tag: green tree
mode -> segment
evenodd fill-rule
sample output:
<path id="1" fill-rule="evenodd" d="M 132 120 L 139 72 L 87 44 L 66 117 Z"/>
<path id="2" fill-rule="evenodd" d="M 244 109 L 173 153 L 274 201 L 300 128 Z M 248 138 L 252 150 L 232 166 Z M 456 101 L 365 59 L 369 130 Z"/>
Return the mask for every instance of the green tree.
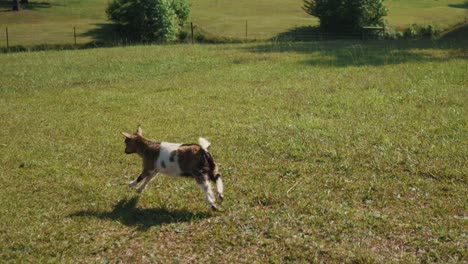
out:
<path id="1" fill-rule="evenodd" d="M 384 0 L 304 0 L 304 4 L 303 9 L 309 14 L 320 19 L 320 26 L 324 31 L 331 32 L 358 32 L 365 26 L 383 26 L 384 22 L 383 17 L 387 15 L 387 10 L 384 4 Z"/>
<path id="2" fill-rule="evenodd" d="M 178 23 L 181 28 L 187 21 L 189 17 L 190 13 L 191 6 L 189 2 L 186 0 L 172 0 L 172 7 L 175 12 L 178 19 Z"/>
<path id="3" fill-rule="evenodd" d="M 128 38 L 141 41 L 152 41 L 171 42 L 176 40 L 181 27 L 186 21 L 189 15 L 190 7 L 186 0 L 113 0 L 107 7 L 106 12 L 110 20 L 115 22 Z"/>

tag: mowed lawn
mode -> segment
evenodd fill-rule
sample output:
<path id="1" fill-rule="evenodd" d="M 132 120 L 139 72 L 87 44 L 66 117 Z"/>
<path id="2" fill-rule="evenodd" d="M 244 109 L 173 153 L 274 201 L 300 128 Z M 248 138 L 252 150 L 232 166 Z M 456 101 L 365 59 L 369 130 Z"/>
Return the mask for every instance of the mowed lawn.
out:
<path id="1" fill-rule="evenodd" d="M 63 1 L 57 0 L 39 1 L 31 0 L 29 5 L 24 5 L 24 10 L 20 12 L 11 12 L 11 1 L 0 1 L 0 47 L 6 46 L 6 27 L 8 27 L 10 46 L 26 46 L 48 44 L 74 44 L 74 33 L 75 29 L 78 44 L 94 41 L 114 41 L 117 37 L 111 31 L 110 21 L 108 21 L 105 12 L 109 0 L 71 0 Z M 254 1 L 242 0 L 233 1 L 229 0 L 191 0 L 192 12 L 188 22 L 193 22 L 198 29 L 202 29 L 210 35 L 244 39 L 246 34 L 246 22 L 248 39 L 269 39 L 278 35 L 296 28 L 318 24 L 318 20 L 306 14 L 302 9 L 303 0 L 258 0 Z M 466 22 L 468 3 L 464 0 L 388 0 L 384 2 L 390 11 L 386 19 L 390 28 L 402 30 L 414 23 L 422 25 L 432 25 L 441 30 L 445 30 L 457 24 Z"/>
<path id="2" fill-rule="evenodd" d="M 467 146 L 467 43 L 439 42 L 330 42 L 314 43 L 138 46 L 122 48 L 1 54 L 0 95 L 0 184 L 0 262 L 89 262 L 186 263 L 209 262 L 234 263 L 273 262 L 434 262 L 449 263 L 466 262 Z M 220 212 L 212 213 L 205 204 L 203 194 L 193 180 L 156 177 L 141 196 L 126 186 L 140 172 L 141 162 L 138 157 L 125 155 L 121 131 L 133 131 L 140 122 L 146 136 L 159 141 L 195 142 L 200 135 L 212 141 L 212 152 L 221 167 L 225 184 L 225 199 Z"/>

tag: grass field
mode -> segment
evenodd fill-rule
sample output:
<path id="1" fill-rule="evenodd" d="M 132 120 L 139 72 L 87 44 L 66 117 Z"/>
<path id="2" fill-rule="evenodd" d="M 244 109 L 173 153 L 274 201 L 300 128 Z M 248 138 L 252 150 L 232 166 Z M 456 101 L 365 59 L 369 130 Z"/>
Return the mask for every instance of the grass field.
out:
<path id="1" fill-rule="evenodd" d="M 405 28 L 414 23 L 418 24 L 427 25 L 431 24 L 441 29 L 447 29 L 460 22 L 467 21 L 468 17 L 468 1 L 459 1 L 419 0 L 387 0 L 386 5 L 389 10 L 388 21 L 390 26 L 397 28 Z"/>
<path id="2" fill-rule="evenodd" d="M 331 42 L 212 45 L 139 46 L 119 48 L 0 54 L 0 112 L 1 118 L 0 143 L 0 184 L 0 258 L 1 262 L 96 262 L 181 263 L 215 262 L 236 263 L 271 262 L 319 262 L 354 263 L 423 262 L 462 263 L 467 261 L 466 215 L 467 193 L 467 56 L 466 42 Z M 205 205 L 202 193 L 192 180 L 157 177 L 144 194 L 137 195 L 125 185 L 139 173 L 142 164 L 137 157 L 125 155 L 120 131 L 133 131 L 138 123 L 142 123 L 144 133 L 153 139 L 177 142 L 194 142 L 201 135 L 212 141 L 212 150 L 223 171 L 226 197 L 219 213 L 211 213 Z"/>
<path id="3" fill-rule="evenodd" d="M 0 0 L 0 46 L 6 46 L 5 27 L 9 28 L 9 40 L 11 46 L 17 45 L 60 44 L 69 44 L 74 43 L 74 32 L 72 28 L 76 27 L 78 43 L 87 43 L 91 41 L 112 38 L 109 34 L 109 22 L 106 17 L 105 10 L 108 0 L 73 0 L 61 1 L 57 0 L 39 1 L 31 0 L 31 4 L 19 13 L 7 11 L 11 8 L 11 1 Z M 302 0 L 258 0 L 254 1 L 240 0 L 236 1 L 220 0 L 192 0 L 192 14 L 191 21 L 211 34 L 244 39 L 246 23 L 248 20 L 248 38 L 253 39 L 268 39 L 297 27 L 316 25 L 317 20 L 307 15 L 302 9 Z M 390 28 L 405 28 L 414 23 L 426 25 L 430 24 L 442 30 L 449 28 L 464 21 L 468 18 L 467 10 L 468 4 L 465 0 L 414 0 L 410 1 L 396 0 L 387 0 L 386 5 L 389 9 L 388 21 Z"/>

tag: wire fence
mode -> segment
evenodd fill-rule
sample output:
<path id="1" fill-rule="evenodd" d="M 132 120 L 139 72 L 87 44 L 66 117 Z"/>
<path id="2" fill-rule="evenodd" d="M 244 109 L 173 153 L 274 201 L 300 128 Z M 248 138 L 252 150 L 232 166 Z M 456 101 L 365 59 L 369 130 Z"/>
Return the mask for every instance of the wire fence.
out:
<path id="1" fill-rule="evenodd" d="M 28 50 L 53 49 L 69 47 L 91 47 L 121 45 L 136 43 L 123 35 L 118 33 L 111 34 L 107 31 L 105 36 L 93 31 L 100 31 L 100 29 L 88 30 L 77 27 L 63 28 L 56 30 L 42 30 L 38 29 L 23 31 L 11 26 L 9 27 L 0 28 L 0 48 L 3 52 Z M 217 35 L 202 29 L 201 27 L 192 23 L 192 27 L 188 30 L 182 33 L 178 43 L 220 43 L 243 42 L 266 41 L 316 41 L 330 39 L 367 39 L 376 38 L 375 34 L 355 34 L 339 33 L 329 34 L 318 32 L 305 28 L 294 29 L 287 32 L 277 34 L 258 32 L 250 32 L 247 24 L 244 34 L 232 35 Z"/>
<path id="2" fill-rule="evenodd" d="M 0 28 L 0 48 L 3 52 L 29 50 L 56 49 L 68 47 L 73 48 L 123 45 L 133 43 L 130 38 L 115 30 L 115 26 L 111 24 L 103 24 L 93 28 L 86 26 L 75 26 L 51 28 L 44 29 L 39 26 L 28 28 L 12 26 Z M 192 23 L 180 34 L 179 43 L 214 43 L 237 42 L 272 41 L 316 41 L 334 39 L 375 39 L 384 34 L 385 28 L 369 28 L 360 33 L 327 33 L 321 32 L 315 27 L 297 27 L 284 32 L 276 33 L 271 33 L 257 32 L 250 29 L 246 20 L 242 32 L 238 32 L 236 35 L 214 34 L 203 29 L 203 27 Z"/>

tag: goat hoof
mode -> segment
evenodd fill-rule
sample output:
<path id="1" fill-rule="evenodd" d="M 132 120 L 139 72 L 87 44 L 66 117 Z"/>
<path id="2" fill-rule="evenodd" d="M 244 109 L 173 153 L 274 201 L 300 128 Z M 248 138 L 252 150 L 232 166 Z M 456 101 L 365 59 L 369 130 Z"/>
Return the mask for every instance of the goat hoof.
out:
<path id="1" fill-rule="evenodd" d="M 224 196 L 221 194 L 216 195 L 218 196 L 218 200 L 219 198 L 221 202 L 224 200 Z"/>
<path id="2" fill-rule="evenodd" d="M 211 210 L 214 211 L 218 211 L 218 209 L 215 205 L 211 205 Z"/>

